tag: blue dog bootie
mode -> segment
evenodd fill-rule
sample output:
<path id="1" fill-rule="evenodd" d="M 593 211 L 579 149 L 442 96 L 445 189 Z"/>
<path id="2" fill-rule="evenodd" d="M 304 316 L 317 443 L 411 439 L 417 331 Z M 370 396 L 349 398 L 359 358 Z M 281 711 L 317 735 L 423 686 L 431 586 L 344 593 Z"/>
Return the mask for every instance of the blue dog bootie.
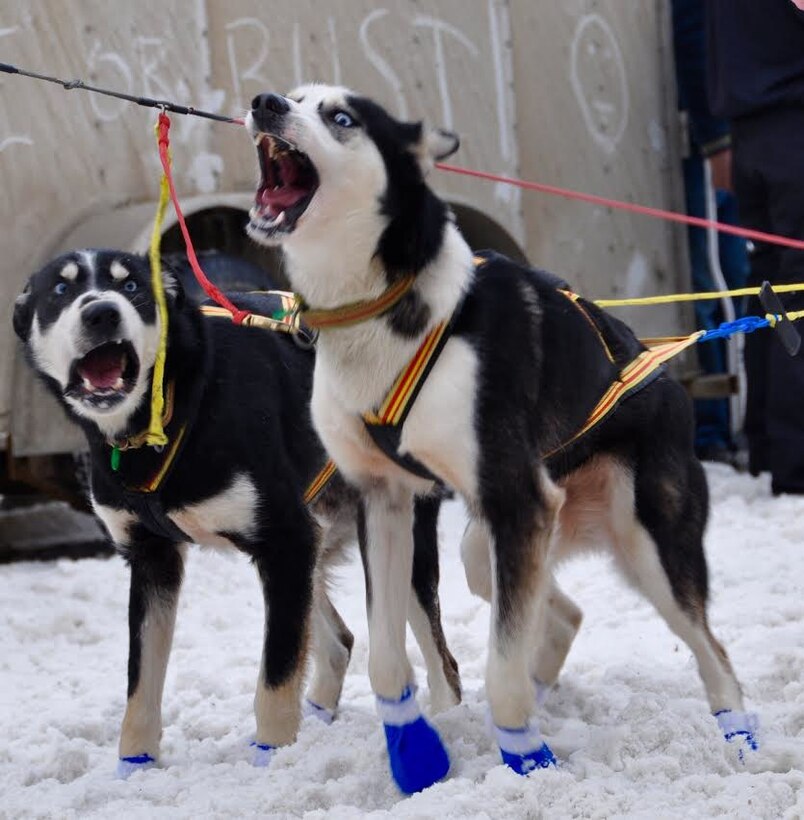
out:
<path id="1" fill-rule="evenodd" d="M 334 711 L 317 704 L 308 698 L 304 700 L 302 710 L 304 717 L 313 717 L 328 725 L 333 722 L 335 715 Z"/>
<path id="2" fill-rule="evenodd" d="M 276 751 L 277 747 L 267 744 L 262 744 L 252 740 L 250 747 L 254 749 L 252 760 L 252 765 L 259 768 L 263 768 L 268 767 Z"/>
<path id="3" fill-rule="evenodd" d="M 740 743 L 739 754 L 740 761 L 744 760 L 745 750 L 756 751 L 760 748 L 756 736 L 759 726 L 759 722 L 757 714 L 724 709 L 713 714 L 716 719 L 726 741 Z"/>
<path id="4" fill-rule="evenodd" d="M 156 760 L 146 753 L 140 755 L 123 757 L 119 758 L 117 763 L 116 774 L 117 778 L 126 780 L 133 774 L 138 771 L 147 770 L 156 766 Z"/>
<path id="5" fill-rule="evenodd" d="M 384 726 L 387 747 L 392 775 L 399 789 L 406 794 L 416 793 L 432 785 L 446 776 L 450 767 L 449 757 L 437 732 L 422 716 L 412 687 L 408 686 L 403 691 L 399 700 L 389 700 L 377 696 L 377 709 Z"/>
<path id="6" fill-rule="evenodd" d="M 494 727 L 497 742 L 500 749 L 503 762 L 510 768 L 521 775 L 526 775 L 533 770 L 557 765 L 556 758 L 535 726 L 530 725 L 517 729 Z"/>

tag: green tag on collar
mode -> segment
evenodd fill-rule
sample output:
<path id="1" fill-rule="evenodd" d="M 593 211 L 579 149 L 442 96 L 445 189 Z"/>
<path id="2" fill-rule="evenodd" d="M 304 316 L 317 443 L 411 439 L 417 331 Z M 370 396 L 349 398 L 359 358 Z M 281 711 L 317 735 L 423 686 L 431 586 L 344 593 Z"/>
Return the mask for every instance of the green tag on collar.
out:
<path id="1" fill-rule="evenodd" d="M 110 462 L 112 471 L 116 472 L 120 469 L 121 453 L 119 447 L 113 445 L 111 452 L 111 458 Z"/>

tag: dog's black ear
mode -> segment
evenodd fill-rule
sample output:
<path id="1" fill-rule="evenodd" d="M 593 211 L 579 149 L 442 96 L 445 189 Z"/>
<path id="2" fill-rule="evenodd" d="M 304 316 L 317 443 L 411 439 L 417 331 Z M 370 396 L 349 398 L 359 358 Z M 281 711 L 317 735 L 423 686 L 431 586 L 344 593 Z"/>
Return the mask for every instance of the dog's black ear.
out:
<path id="1" fill-rule="evenodd" d="M 460 138 L 456 133 L 440 128 L 426 130 L 424 135 L 425 145 L 427 153 L 434 162 L 442 161 L 456 152 L 460 145 Z"/>
<path id="2" fill-rule="evenodd" d="M 162 258 L 162 274 L 165 293 L 168 299 L 178 308 L 184 307 L 185 299 L 185 293 L 179 277 L 169 262 Z"/>
<path id="3" fill-rule="evenodd" d="M 16 298 L 13 315 L 13 326 L 16 333 L 20 339 L 26 342 L 30 333 L 33 318 L 33 307 L 31 303 L 31 285 L 29 281 L 21 294 Z"/>
<path id="4" fill-rule="evenodd" d="M 453 132 L 439 128 L 429 128 L 419 123 L 419 136 L 417 148 L 418 158 L 422 171 L 425 175 L 433 168 L 434 163 L 444 160 L 458 150 L 460 143 L 458 135 Z"/>

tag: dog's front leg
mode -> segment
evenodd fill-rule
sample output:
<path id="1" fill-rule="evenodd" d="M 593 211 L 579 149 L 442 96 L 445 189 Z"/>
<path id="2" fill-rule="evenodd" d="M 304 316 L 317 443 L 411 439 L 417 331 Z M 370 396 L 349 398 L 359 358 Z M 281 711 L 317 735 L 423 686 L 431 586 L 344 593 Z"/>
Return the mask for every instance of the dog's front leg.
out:
<path id="1" fill-rule="evenodd" d="M 525 774 L 535 768 L 555 764 L 555 759 L 533 720 L 534 686 L 530 673 L 534 635 L 541 634 L 550 585 L 548 559 L 565 493 L 554 485 L 545 471 L 541 469 L 530 482 L 523 480 L 518 484 L 523 490 L 519 496 L 504 486 L 497 485 L 487 488 L 484 494 L 484 505 L 491 537 L 492 622 L 486 678 L 486 687 L 498 742 L 504 762 L 517 772 Z"/>
<path id="2" fill-rule="evenodd" d="M 365 491 L 360 519 L 359 538 L 365 568 L 370 640 L 369 675 L 377 700 L 378 711 L 383 722 L 392 774 L 399 788 L 408 794 L 420 791 L 444 777 L 449 770 L 449 759 L 437 733 L 422 716 L 417 703 L 412 669 L 405 648 L 406 627 L 413 563 L 413 497 L 409 489 L 379 484 Z"/>
<path id="3" fill-rule="evenodd" d="M 122 725 L 119 750 L 118 776 L 127 777 L 134 771 L 154 765 L 158 755 L 161 732 L 161 703 L 168 658 L 172 642 L 178 597 L 183 574 L 183 552 L 180 546 L 166 539 L 152 537 L 127 547 L 127 556 L 131 571 L 129 613 L 128 701 Z"/>
<path id="4" fill-rule="evenodd" d="M 310 623 L 318 534 L 308 512 L 303 507 L 297 510 L 282 510 L 282 521 L 273 521 L 272 526 L 259 536 L 260 547 L 252 552 L 262 582 L 266 609 L 266 625 L 261 667 L 255 697 L 256 734 L 254 764 L 260 766 L 268 765 L 275 749 L 295 741 L 301 718 L 301 695 L 310 631 Z"/>

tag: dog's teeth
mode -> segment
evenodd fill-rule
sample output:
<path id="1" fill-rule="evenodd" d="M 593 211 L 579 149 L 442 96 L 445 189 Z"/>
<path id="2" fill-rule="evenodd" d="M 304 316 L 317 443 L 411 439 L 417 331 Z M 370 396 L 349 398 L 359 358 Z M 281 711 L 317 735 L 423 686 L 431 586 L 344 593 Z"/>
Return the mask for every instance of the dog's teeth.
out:
<path id="1" fill-rule="evenodd" d="M 116 381 L 113 386 L 113 390 L 122 390 L 124 386 L 124 381 L 121 375 Z"/>
<path id="2" fill-rule="evenodd" d="M 91 392 L 93 391 L 93 387 L 92 383 L 88 378 L 84 377 L 83 380 L 83 386 L 86 391 Z"/>
<path id="3" fill-rule="evenodd" d="M 259 133 L 254 139 L 254 144 L 259 147 L 261 143 L 266 136 L 264 133 Z"/>
<path id="4" fill-rule="evenodd" d="M 285 211 L 281 211 L 275 219 L 274 222 L 274 226 L 278 226 L 279 225 L 284 221 L 285 217 Z"/>

